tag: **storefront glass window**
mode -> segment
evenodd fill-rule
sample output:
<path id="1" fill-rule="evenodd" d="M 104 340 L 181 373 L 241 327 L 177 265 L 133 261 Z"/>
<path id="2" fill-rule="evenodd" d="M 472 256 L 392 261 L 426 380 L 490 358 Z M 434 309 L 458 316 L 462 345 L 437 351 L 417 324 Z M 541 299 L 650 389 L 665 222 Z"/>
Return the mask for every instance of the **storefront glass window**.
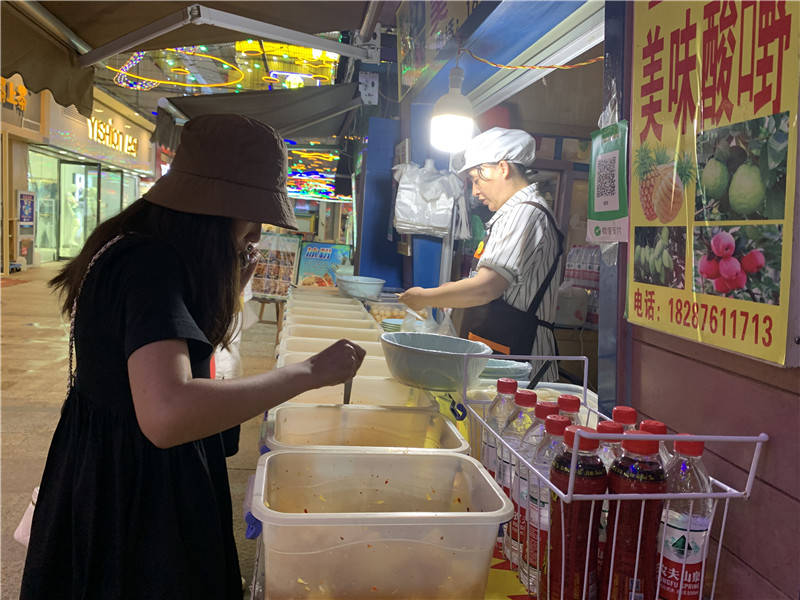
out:
<path id="1" fill-rule="evenodd" d="M 129 206 L 139 198 L 139 180 L 136 176 L 125 174 L 123 177 L 123 185 L 122 206 L 123 210 Z"/>
<path id="2" fill-rule="evenodd" d="M 100 205 L 100 209 L 99 222 L 105 221 L 119 213 L 121 209 L 122 197 L 122 172 L 110 170 L 103 168 L 101 172 Z"/>
<path id="3" fill-rule="evenodd" d="M 58 241 L 58 159 L 33 151 L 29 151 L 28 189 L 36 193 L 36 222 L 35 245 L 39 253 L 40 261 L 45 262 L 55 260 Z"/>
<path id="4" fill-rule="evenodd" d="M 98 176 L 98 168 L 94 165 L 61 161 L 60 166 L 60 205 L 61 227 L 59 245 L 59 257 L 70 258 L 76 256 L 79 252 L 88 236 L 97 224 Z"/>

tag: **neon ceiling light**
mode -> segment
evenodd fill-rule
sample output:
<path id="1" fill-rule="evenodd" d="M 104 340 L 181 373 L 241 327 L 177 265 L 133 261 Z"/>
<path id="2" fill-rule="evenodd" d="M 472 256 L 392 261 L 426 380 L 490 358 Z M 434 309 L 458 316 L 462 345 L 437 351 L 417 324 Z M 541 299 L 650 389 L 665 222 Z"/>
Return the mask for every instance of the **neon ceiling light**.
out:
<path id="1" fill-rule="evenodd" d="M 235 72 L 238 78 L 226 82 L 209 84 L 187 83 L 149 78 L 132 74 L 128 71 L 143 59 L 145 52 L 136 52 L 119 70 L 107 65 L 106 68 L 118 74 L 114 79 L 115 84 L 145 91 L 152 89 L 161 84 L 183 87 L 204 87 L 209 88 L 230 86 L 238 83 L 244 79 L 244 73 L 236 66 L 220 58 L 211 55 L 198 52 L 191 48 L 183 47 L 179 48 L 168 48 L 166 51 L 202 58 L 206 58 L 219 63 Z M 138 60 L 134 59 L 138 54 Z M 127 81 L 129 79 L 137 81 Z"/>

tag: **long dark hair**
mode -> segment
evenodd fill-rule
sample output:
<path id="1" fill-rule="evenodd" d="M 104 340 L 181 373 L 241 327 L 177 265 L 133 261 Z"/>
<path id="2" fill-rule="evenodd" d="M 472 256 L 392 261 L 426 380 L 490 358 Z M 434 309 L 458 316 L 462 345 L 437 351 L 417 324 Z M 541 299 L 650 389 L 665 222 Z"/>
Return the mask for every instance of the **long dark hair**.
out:
<path id="1" fill-rule="evenodd" d="M 212 345 L 227 347 L 233 334 L 232 323 L 239 306 L 240 272 L 238 255 L 233 234 L 233 222 L 231 218 L 185 213 L 156 205 L 140 198 L 120 213 L 97 226 L 85 243 L 80 253 L 63 267 L 57 276 L 50 280 L 49 285 L 61 295 L 63 313 L 69 315 L 83 276 L 92 257 L 108 241 L 121 234 L 139 234 L 171 244 L 182 259 L 187 271 L 188 292 L 187 307 Z"/>

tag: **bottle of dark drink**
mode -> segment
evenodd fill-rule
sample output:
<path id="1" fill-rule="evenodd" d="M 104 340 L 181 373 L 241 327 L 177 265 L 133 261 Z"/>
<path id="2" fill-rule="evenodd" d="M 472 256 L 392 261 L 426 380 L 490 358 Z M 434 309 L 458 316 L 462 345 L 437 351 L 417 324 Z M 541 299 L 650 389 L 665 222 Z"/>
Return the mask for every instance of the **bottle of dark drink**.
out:
<path id="1" fill-rule="evenodd" d="M 563 521 L 561 499 L 552 493 L 551 502 L 551 512 L 550 552 L 548 574 L 550 600 L 597 600 L 598 578 L 597 567 L 598 535 L 602 501 L 575 500 L 570 503 L 563 503 Z M 573 490 L 577 494 L 604 494 L 607 486 L 607 472 L 597 452 L 599 439 L 580 438 Z M 571 425 L 565 429 L 564 450 L 554 459 L 550 473 L 551 482 L 562 491 L 567 492 L 570 475 L 573 447 L 576 431 L 596 432 L 593 428 Z M 539 598 L 548 597 L 542 589 Z M 582 592 L 586 585 L 586 595 Z"/>
<path id="2" fill-rule="evenodd" d="M 611 497 L 607 525 L 607 537 L 602 572 L 601 598 L 609 600 L 642 600 L 654 598 L 656 593 L 659 558 L 658 553 L 658 540 L 663 500 L 616 500 Z M 623 439 L 622 445 L 623 455 L 613 463 L 608 476 L 609 492 L 613 494 L 635 494 L 665 493 L 667 488 L 664 468 L 659 457 L 659 440 Z M 648 434 L 639 430 L 632 430 L 625 434 Z"/>

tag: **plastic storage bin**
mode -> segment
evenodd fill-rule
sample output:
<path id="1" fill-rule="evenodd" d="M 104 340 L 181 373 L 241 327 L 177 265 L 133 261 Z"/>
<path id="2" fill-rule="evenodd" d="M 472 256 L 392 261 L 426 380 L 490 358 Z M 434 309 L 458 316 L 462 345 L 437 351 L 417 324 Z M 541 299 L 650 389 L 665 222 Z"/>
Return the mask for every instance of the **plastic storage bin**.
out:
<path id="1" fill-rule="evenodd" d="M 422 449 L 443 450 L 464 453 L 469 452 L 469 445 L 453 424 L 433 409 L 358 405 L 323 405 L 283 404 L 268 411 L 262 441 L 269 450 L 296 450 L 305 449 L 325 451 L 344 447 L 367 449 L 371 448 Z"/>
<path id="2" fill-rule="evenodd" d="M 341 319 L 333 317 L 322 317 L 300 314 L 289 313 L 285 320 L 285 324 L 303 324 L 323 326 L 346 327 L 357 329 L 376 329 L 380 326 L 372 319 L 366 318 L 355 318 Z"/>
<path id="3" fill-rule="evenodd" d="M 353 307 L 360 308 L 364 308 L 360 301 L 353 298 L 347 298 L 339 296 L 332 296 L 318 299 L 290 298 L 287 302 L 287 307 L 300 306 L 305 306 L 331 308 L 349 308 Z"/>
<path id="4" fill-rule="evenodd" d="M 297 337 L 320 338 L 336 340 L 341 339 L 348 339 L 354 341 L 369 341 L 378 342 L 380 339 L 380 331 L 376 329 L 354 329 L 346 327 L 335 327 L 311 325 L 296 324 L 283 327 L 281 334 L 282 338 Z"/>
<path id="5" fill-rule="evenodd" d="M 477 461 L 463 454 L 426 452 L 332 452 L 286 451 L 268 453 L 259 458 L 250 511 L 263 522 L 262 552 L 265 598 L 271 600 L 310 598 L 330 600 L 388 598 L 427 600 L 483 598 L 498 526 L 512 517 L 513 505 Z"/>
<path id="6" fill-rule="evenodd" d="M 369 314 L 363 308 L 342 306 L 340 309 L 334 306 L 323 307 L 303 305 L 287 308 L 286 315 L 301 315 L 323 317 L 342 319 L 364 319 L 369 318 Z"/>
<path id="7" fill-rule="evenodd" d="M 351 404 L 361 404 L 381 406 L 429 406 L 433 404 L 422 391 L 407 387 L 393 379 L 381 377 L 357 376 L 352 379 Z M 342 404 L 344 394 L 344 384 L 336 386 L 329 386 L 308 391 L 292 399 L 291 403 L 334 404 Z"/>
<path id="8" fill-rule="evenodd" d="M 383 357 L 371 357 L 367 356 L 364 359 L 358 371 L 358 375 L 362 376 L 379 377 L 391 377 L 386 361 Z M 295 364 L 306 360 L 315 354 L 312 352 L 285 352 L 278 357 L 276 367 L 282 367 L 286 365 Z"/>
<path id="9" fill-rule="evenodd" d="M 277 349 L 278 356 L 284 352 L 293 352 L 291 351 L 318 353 L 331 345 L 335 341 L 327 338 L 286 337 Z M 367 356 L 383 356 L 383 350 L 380 342 L 358 341 L 358 345 L 362 347 L 367 352 Z"/>

